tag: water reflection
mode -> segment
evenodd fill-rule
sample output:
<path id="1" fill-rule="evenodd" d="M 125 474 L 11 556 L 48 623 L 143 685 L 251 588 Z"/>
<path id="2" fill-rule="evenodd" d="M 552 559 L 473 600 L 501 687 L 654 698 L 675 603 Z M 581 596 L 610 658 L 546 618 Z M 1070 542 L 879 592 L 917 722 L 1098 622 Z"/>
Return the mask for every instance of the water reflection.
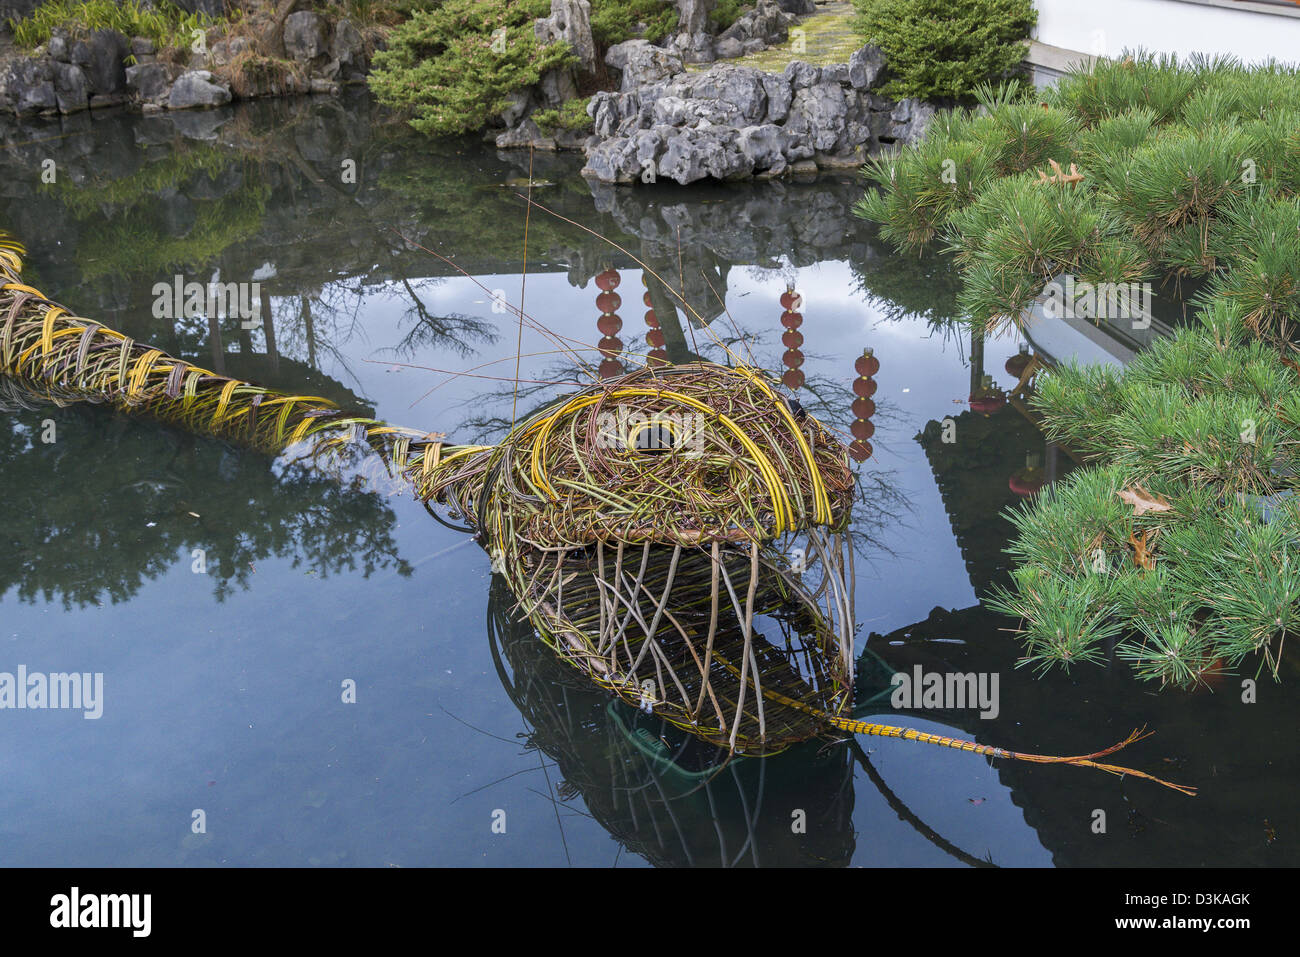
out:
<path id="1" fill-rule="evenodd" d="M 659 349 L 670 362 L 737 353 L 780 375 L 786 348 L 801 352 L 799 402 L 847 437 L 858 414 L 854 361 L 870 345 L 880 361 L 857 526 L 879 574 L 860 580 L 856 703 L 892 722 L 944 727 L 1012 749 L 1060 754 L 1092 750 L 1145 723 L 1160 729 L 1128 762 L 1202 788 L 1196 801 L 1081 770 L 998 764 L 897 742 L 804 746 L 770 760 L 734 761 L 703 787 L 693 773 L 717 767 L 708 751 L 583 684 L 507 614 L 499 583 L 486 595 L 483 569 L 463 558 L 441 578 L 421 578 L 413 556 L 440 556 L 453 540 L 385 496 L 239 450 L 90 408 L 28 408 L 10 391 L 0 432 L 0 590 L 15 631 L 51 637 L 13 607 L 126 605 L 144 628 L 174 629 L 173 608 L 148 586 L 200 548 L 215 556 L 212 593 L 229 607 L 237 590 L 277 595 L 274 558 L 336 580 L 347 602 L 364 605 L 380 570 L 397 574 L 385 627 L 395 634 L 460 603 L 478 618 L 427 637 L 438 656 L 404 666 L 432 688 L 453 643 L 466 684 L 444 701 L 507 702 L 501 722 L 525 720 L 532 744 L 560 767 L 562 803 L 593 818 L 564 818 L 574 860 L 601 861 L 605 833 L 654 864 L 882 863 L 1245 864 L 1295 862 L 1296 704 L 1271 685 L 1247 708 L 1233 686 L 1196 698 L 1136 689 L 1119 664 L 1040 679 L 1013 667 L 1021 649 L 977 600 L 1007 573 L 1005 507 L 1073 466 L 1036 431 L 1018 394 L 1017 342 L 971 340 L 954 328 L 956 274 L 942 258 L 894 257 L 852 213 L 858 181 L 591 191 L 566 157 L 535 157 L 533 199 L 621 245 L 622 250 L 536 209 L 529 230 L 530 309 L 589 344 L 589 358 L 633 365 Z M 31 246 L 30 278 L 83 313 L 186 359 L 281 390 L 327 397 L 342 407 L 491 440 L 510 424 L 513 397 L 526 412 L 578 377 L 578 364 L 541 356 L 524 367 L 533 384 L 457 378 L 424 406 L 418 398 L 446 376 L 414 378 L 410 365 L 461 370 L 513 356 L 516 325 L 491 305 L 491 291 L 519 287 L 524 156 L 492 153 L 471 142 L 427 142 L 356 101 L 317 101 L 144 118 L 93 114 L 5 126 L 0 172 L 4 219 Z M 901 718 L 881 694 L 892 672 L 923 669 L 997 672 L 1003 679 L 1000 717 L 916 710 Z M 152 286 L 177 274 L 199 281 L 261 279 L 261 319 L 155 317 Z M 413 692 L 414 705 L 378 727 L 368 750 L 410 792 L 439 787 L 426 753 L 386 750 L 439 708 Z M 407 823 L 396 813 L 383 826 L 413 844 L 443 832 L 444 863 L 479 859 L 478 821 Z M 475 788 L 523 767 L 487 756 L 470 742 L 440 756 Z M 276 811 L 260 792 L 241 807 L 311 844 L 314 857 L 335 861 L 329 838 Z M 359 782 L 331 776 L 342 828 L 373 813 Z M 805 299 L 797 347 L 784 343 L 780 295 L 792 282 Z M 22 830 L 45 794 L 41 767 L 18 785 L 32 792 L 10 830 Z M 306 605 L 296 612 L 306 636 L 336 627 L 327 613 Z M 607 313 L 598 299 L 609 271 L 620 274 L 620 307 Z M 1108 810 L 1110 834 L 1089 832 L 1093 809 Z M 533 834 L 508 853 L 511 862 L 532 861 Z M 356 643 L 383 650 L 388 635 L 360 633 Z M 792 810 L 807 811 L 807 835 L 790 831 Z M 44 158 L 56 160 L 57 182 L 40 182 Z M 40 442 L 44 419 L 54 420 L 58 442 Z M 163 725 L 189 713 L 179 706 L 156 716 Z M 537 799 L 540 779 L 509 798 Z M 349 746 L 336 732 L 319 750 Z M 255 613 L 237 623 L 260 635 Z M 311 731 L 270 739 L 279 748 Z M 450 721 L 434 734 L 467 734 Z M 37 730 L 41 753 L 59 750 Z M 277 771 L 290 786 L 305 773 Z"/>
<path id="2" fill-rule="evenodd" d="M 354 570 L 366 578 L 380 570 L 411 573 L 392 536 L 393 512 L 381 496 L 339 483 L 303 464 L 276 465 L 265 456 L 84 405 L 60 409 L 34 402 L 11 379 L 0 379 L 0 507 L 5 520 L 5 560 L 0 563 L 0 596 L 12 590 L 23 602 L 60 601 L 65 608 L 126 601 L 178 563 L 191 563 L 196 549 L 203 552 L 217 600 L 249 587 L 258 562 L 274 557 L 289 558 L 306 572 L 326 577 Z"/>

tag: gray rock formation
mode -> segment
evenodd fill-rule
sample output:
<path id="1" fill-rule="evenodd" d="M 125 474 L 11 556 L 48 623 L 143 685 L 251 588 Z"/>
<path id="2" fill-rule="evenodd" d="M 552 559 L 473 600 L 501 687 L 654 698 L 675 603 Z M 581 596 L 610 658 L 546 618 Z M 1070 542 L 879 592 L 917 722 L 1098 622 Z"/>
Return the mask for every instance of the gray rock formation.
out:
<path id="1" fill-rule="evenodd" d="M 599 182 L 624 184 L 668 179 L 684 184 L 703 179 L 729 180 L 754 176 L 768 177 L 815 168 L 843 168 L 859 166 L 881 144 L 912 141 L 921 136 L 934 111 L 926 104 L 909 100 L 896 103 L 873 92 L 883 73 L 883 56 L 872 46 L 855 52 L 848 63 L 821 67 L 794 61 L 779 75 L 747 67 L 722 63 L 703 73 L 686 73 L 680 60 L 648 45 L 627 45 L 616 54 L 623 70 L 623 91 L 595 93 L 587 107 L 596 132 L 587 146 L 586 176 Z"/>
<path id="2" fill-rule="evenodd" d="M 366 74 L 368 66 L 363 36 L 357 28 L 349 19 L 340 19 L 336 24 L 330 48 L 331 57 L 339 63 L 341 78 L 345 80 L 358 79 Z"/>
<path id="3" fill-rule="evenodd" d="M 285 50 L 288 56 L 299 62 L 312 62 L 323 56 L 328 56 L 330 44 L 330 23 L 324 16 L 313 11 L 299 11 L 289 15 L 285 22 L 283 35 Z"/>
<path id="4" fill-rule="evenodd" d="M 115 30 L 96 30 L 83 39 L 79 39 L 72 43 L 70 61 L 81 68 L 88 82 L 90 94 L 109 96 L 124 94 L 126 89 L 125 67 L 123 61 L 130 52 L 129 39 Z"/>
<path id="5" fill-rule="evenodd" d="M 684 67 L 682 56 L 664 49 L 647 44 L 630 50 L 622 67 L 622 77 L 621 90 L 626 93 L 655 84 L 683 72 Z"/>
<path id="6" fill-rule="evenodd" d="M 126 73 L 128 89 L 138 97 L 142 103 L 153 104 L 161 104 L 167 101 L 174 73 L 166 64 L 155 62 L 135 65 L 127 68 Z"/>
<path id="7" fill-rule="evenodd" d="M 761 47 L 786 41 L 789 35 L 789 29 L 799 21 L 794 14 L 785 12 L 775 0 L 760 0 L 753 9 L 743 14 L 729 27 L 718 35 L 716 51 L 720 59 L 724 56 L 723 50 L 724 46 L 729 50 L 733 48 L 739 52 L 730 55 L 740 55 L 747 41 L 759 41 Z"/>
<path id="8" fill-rule="evenodd" d="M 174 110 L 187 109 L 197 107 L 210 107 L 223 105 L 231 101 L 231 92 L 227 86 L 215 82 L 211 72 L 204 70 L 196 70 L 183 73 L 177 78 L 172 86 L 168 102 L 169 108 Z"/>
<path id="9" fill-rule="evenodd" d="M 60 113 L 67 114 L 75 113 L 89 108 L 90 87 L 85 75 L 80 67 L 72 64 L 56 61 L 53 65 L 53 74 L 57 107 Z"/>
<path id="10" fill-rule="evenodd" d="M 715 5 L 714 0 L 675 0 L 679 11 L 678 32 L 670 41 L 670 45 L 686 62 L 695 63 L 712 62 L 716 57 L 709 15 Z"/>
<path id="11" fill-rule="evenodd" d="M 210 32 L 213 41 L 205 52 L 188 51 L 188 68 L 161 63 L 154 43 L 146 37 L 129 38 L 113 30 L 97 30 L 81 36 L 57 28 L 43 50 L 38 48 L 34 54 L 8 47 L 0 53 L 0 110 L 23 114 L 54 112 L 66 115 L 128 102 L 146 112 L 210 106 L 227 101 L 232 93 L 226 80 L 199 82 L 192 76 L 173 97 L 172 85 L 178 75 L 216 69 L 222 77 L 231 75 L 227 68 L 238 55 L 254 48 L 254 41 L 246 36 L 221 37 L 219 27 Z M 365 36 L 351 20 L 341 18 L 336 24 L 320 13 L 304 9 L 287 17 L 284 37 L 287 55 L 308 68 L 280 82 L 270 73 L 246 75 L 239 93 L 242 97 L 335 91 L 341 83 L 363 78 L 370 67 Z M 180 0 L 181 8 L 214 13 L 228 10 L 228 0 Z M 549 90 L 562 100 L 577 93 L 571 79 L 551 77 Z M 128 68 L 124 62 L 129 55 L 135 62 Z"/>
<path id="12" fill-rule="evenodd" d="M 588 0 L 551 0 L 550 16 L 534 21 L 534 30 L 537 40 L 543 45 L 559 41 L 567 43 L 578 58 L 581 71 L 590 74 L 595 73 L 598 65 L 597 50 L 590 22 L 591 9 Z"/>
<path id="13" fill-rule="evenodd" d="M 0 81 L 0 94 L 14 112 L 21 115 L 57 109 L 57 101 L 54 83 L 54 62 L 47 59 L 29 59 L 24 57 L 10 61 Z"/>

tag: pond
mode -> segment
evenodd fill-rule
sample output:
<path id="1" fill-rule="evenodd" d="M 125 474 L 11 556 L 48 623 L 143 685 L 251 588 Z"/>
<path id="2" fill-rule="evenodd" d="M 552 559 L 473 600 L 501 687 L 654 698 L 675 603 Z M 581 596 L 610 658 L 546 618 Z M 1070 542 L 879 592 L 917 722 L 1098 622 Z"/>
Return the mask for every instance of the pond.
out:
<path id="1" fill-rule="evenodd" d="M 1123 752 L 1121 762 L 1200 789 L 1197 798 L 1084 769 L 1016 764 L 879 737 L 803 745 L 771 758 L 740 758 L 711 779 L 664 762 L 657 727 L 564 667 L 512 613 L 512 600 L 471 538 L 434 521 L 411 496 L 333 480 L 302 466 L 91 406 L 45 406 L 7 386 L 0 394 L 0 671 L 103 673 L 101 715 L 89 720 L 78 710 L 7 710 L 0 714 L 0 863 L 11 866 L 212 865 L 771 865 L 958 866 L 1297 864 L 1295 698 L 1268 680 L 1243 704 L 1239 676 L 1192 695 L 1137 684 L 1119 662 L 1040 677 L 1017 665 L 1013 623 L 984 609 L 980 600 L 1007 575 L 1008 509 L 1038 474 L 1062 476 L 1074 463 L 1046 443 L 1018 401 L 970 402 L 988 375 L 1001 390 L 1015 385 L 1016 336 L 974 342 L 953 323 L 957 278 L 949 261 L 895 255 L 851 209 L 863 188 L 856 176 L 712 187 L 592 188 L 574 156 L 534 156 L 529 214 L 530 157 L 464 141 L 426 141 L 355 95 L 161 116 L 94 113 L 4 128 L 0 222 L 28 245 L 27 279 L 77 312 L 209 368 L 466 441 L 488 441 L 584 375 L 579 364 L 500 305 L 512 301 L 555 335 L 594 345 L 599 338 L 596 274 L 619 272 L 621 362 L 659 347 L 670 361 L 739 355 L 776 374 L 794 365 L 806 376 L 799 400 L 834 429 L 849 432 L 855 359 L 868 347 L 880 359 L 872 456 L 858 467 L 864 496 L 855 509 L 858 698 L 863 716 L 1033 753 L 1090 753 L 1145 725 L 1159 733 Z M 915 670 L 997 675 L 997 713 L 891 708 L 888 675 Z M 157 284 L 257 281 L 261 320 L 159 317 Z M 663 341 L 647 342 L 640 261 L 686 296 L 700 321 L 655 301 Z M 785 365 L 779 296 L 791 285 L 804 297 L 801 355 Z"/>

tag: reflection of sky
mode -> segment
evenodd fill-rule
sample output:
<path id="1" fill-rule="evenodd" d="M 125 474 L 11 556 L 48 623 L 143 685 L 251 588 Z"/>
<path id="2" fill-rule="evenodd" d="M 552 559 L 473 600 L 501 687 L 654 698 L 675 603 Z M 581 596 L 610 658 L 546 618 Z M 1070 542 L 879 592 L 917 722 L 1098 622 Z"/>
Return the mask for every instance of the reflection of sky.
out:
<path id="1" fill-rule="evenodd" d="M 553 807 L 544 797 L 560 772 L 515 743 L 522 717 L 500 688 L 484 635 L 489 559 L 403 497 L 395 497 L 399 553 L 417 566 L 411 578 L 343 572 L 324 580 L 285 560 L 259 562 L 249 588 L 217 604 L 208 578 L 190 573 L 190 555 L 122 605 L 64 611 L 59 603 L 19 604 L 12 595 L 0 599 L 0 669 L 105 671 L 105 717 L 93 723 L 71 713 L 0 712 L 0 860 L 12 864 L 562 864 L 566 858 Z M 861 299 L 846 263 L 827 262 L 796 271 L 804 298 L 805 373 L 852 387 L 854 358 L 871 345 L 880 359 L 876 454 L 863 468 L 890 470 L 912 507 L 902 523 L 874 531 L 884 549 L 858 568 L 858 615 L 864 631 L 887 632 L 927 616 L 932 607 L 964 608 L 977 601 L 923 451 L 913 437 L 927 421 L 962 412 L 970 381 L 963 352 L 916 321 L 888 322 Z M 508 317 L 491 314 L 488 294 L 463 277 L 421 291 L 431 314 L 464 313 L 496 321 L 500 336 L 467 358 L 427 347 L 411 358 L 390 352 L 411 327 L 393 287 L 366 295 L 352 336 L 322 351 L 321 370 L 373 401 L 383 419 L 452 433 L 468 415 L 510 414 L 503 383 L 459 377 L 413 406 L 442 376 L 393 362 L 459 370 L 505 358 L 478 371 L 505 377 L 513 375 L 516 330 Z M 1047 863 L 1047 856 L 993 770 L 982 760 L 905 743 L 864 740 L 882 777 L 923 819 L 977 858 L 992 850 L 999 863 Z M 859 771 L 853 825 L 858 833 L 856 863 L 895 865 L 952 863 L 901 822 Z M 735 269 L 727 293 L 729 308 L 744 330 L 760 333 L 759 361 L 779 372 L 782 273 Z M 556 334 L 595 343 L 596 287 L 572 288 L 563 274 L 529 275 L 525 309 Z M 577 864 L 611 864 L 618 848 L 577 802 L 560 812 L 569 853 Z M 635 273 L 623 273 L 623 340 L 643 335 L 641 286 Z M 1015 342 L 989 343 L 985 365 L 998 381 Z M 559 364 L 553 355 L 523 359 L 522 378 L 547 378 Z M 483 285 L 517 300 L 519 277 L 480 276 Z M 525 329 L 523 353 L 553 348 L 541 334 Z M 340 682 L 351 677 L 359 685 L 355 706 L 340 703 Z M 507 835 L 490 834 L 491 812 L 507 809 Z M 191 811 L 206 811 L 207 835 L 191 833 Z"/>

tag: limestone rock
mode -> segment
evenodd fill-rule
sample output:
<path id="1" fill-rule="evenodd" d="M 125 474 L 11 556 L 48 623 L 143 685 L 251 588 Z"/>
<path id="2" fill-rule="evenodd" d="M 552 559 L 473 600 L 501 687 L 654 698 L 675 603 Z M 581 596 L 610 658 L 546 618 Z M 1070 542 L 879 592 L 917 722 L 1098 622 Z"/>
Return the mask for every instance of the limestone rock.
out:
<path id="1" fill-rule="evenodd" d="M 300 62 L 309 62 L 329 53 L 330 39 L 330 22 L 322 15 L 313 11 L 303 10 L 289 15 L 285 22 L 283 37 L 286 54 L 291 58 Z"/>
<path id="2" fill-rule="evenodd" d="M 231 93 L 227 85 L 216 83 L 211 73 L 205 70 L 192 70 L 181 74 L 172 86 L 168 101 L 169 109 L 176 110 L 223 105 L 231 101 Z"/>
<path id="3" fill-rule="evenodd" d="M 567 43 L 579 60 L 580 69 L 588 74 L 595 73 L 598 63 L 597 50 L 590 23 L 591 10 L 589 0 L 551 0 L 550 16 L 534 21 L 534 32 L 537 39 L 543 45 L 559 41 Z"/>

